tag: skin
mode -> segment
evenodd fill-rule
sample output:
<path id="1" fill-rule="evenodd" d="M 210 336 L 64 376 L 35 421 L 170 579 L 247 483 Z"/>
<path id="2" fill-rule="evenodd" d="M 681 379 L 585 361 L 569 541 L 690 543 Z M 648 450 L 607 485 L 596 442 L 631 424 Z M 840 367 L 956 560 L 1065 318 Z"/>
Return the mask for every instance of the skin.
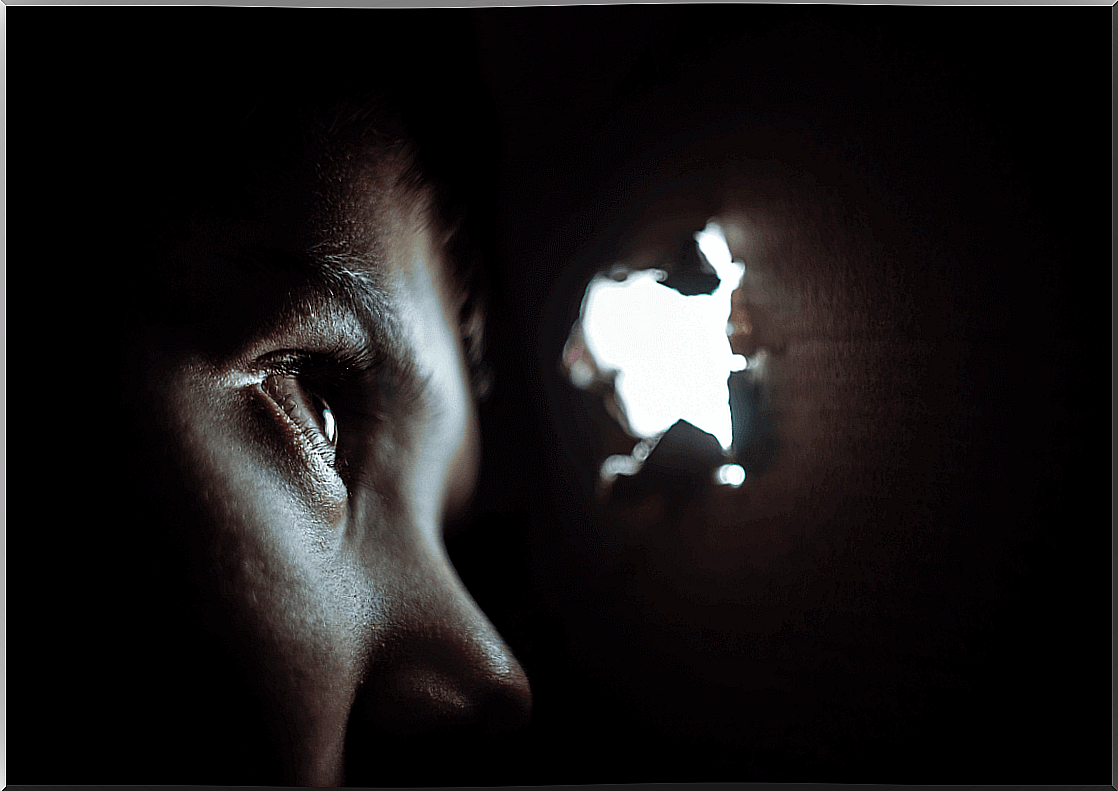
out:
<path id="1" fill-rule="evenodd" d="M 416 202 L 389 196 L 377 167 L 337 167 L 316 158 L 275 165 L 280 176 L 253 183 L 253 206 L 195 222 L 168 259 L 168 299 L 180 282 L 189 282 L 203 315 L 168 325 L 150 321 L 134 332 L 133 378 L 151 507 L 163 541 L 185 551 L 160 584 L 183 612 L 183 635 L 172 636 L 172 668 L 208 667 L 204 679 L 180 673 L 180 715 L 149 722 L 173 748 L 135 750 L 142 780 L 166 779 L 170 761 L 185 760 L 185 781 L 320 785 L 424 782 L 432 765 L 416 759 L 415 746 L 450 745 L 446 772 L 470 758 L 473 740 L 515 730 L 526 722 L 531 698 L 524 671 L 460 582 L 444 550 L 443 531 L 466 507 L 475 483 L 479 454 L 476 418 L 457 328 L 457 286 L 449 273 L 441 231 Z M 356 312 L 331 290 L 314 290 L 300 274 L 239 265 L 241 252 L 261 249 L 278 256 L 327 249 L 346 258 L 348 269 L 375 292 L 376 314 Z M 311 382 L 259 362 L 277 351 L 353 350 L 366 344 L 377 349 L 378 368 L 339 396 L 314 391 Z M 324 442 L 325 425 L 315 396 L 325 398 L 337 423 L 336 450 Z M 292 421 L 281 404 L 288 394 L 298 401 Z M 191 716 L 206 717 L 204 730 L 190 725 Z"/>

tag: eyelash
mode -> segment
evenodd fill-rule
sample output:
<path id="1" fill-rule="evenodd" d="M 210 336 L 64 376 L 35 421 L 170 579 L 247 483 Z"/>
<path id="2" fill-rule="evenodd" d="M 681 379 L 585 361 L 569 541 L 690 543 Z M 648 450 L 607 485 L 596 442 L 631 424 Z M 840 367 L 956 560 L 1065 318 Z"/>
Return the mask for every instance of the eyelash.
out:
<path id="1" fill-rule="evenodd" d="M 257 360 L 258 367 L 265 373 L 265 380 L 271 377 L 291 378 L 317 411 L 318 403 L 330 409 L 339 423 L 336 428 L 338 440 L 346 433 L 360 432 L 362 420 L 378 418 L 375 412 L 366 406 L 377 390 L 374 381 L 383 368 L 383 359 L 369 349 L 337 350 L 317 352 L 286 349 L 271 353 Z M 332 466 L 340 471 L 345 464 L 337 440 L 332 447 L 315 420 L 309 420 L 305 409 L 288 405 L 286 398 L 280 398 L 268 393 L 300 428 L 315 450 Z"/>
<path id="2" fill-rule="evenodd" d="M 262 369 L 273 375 L 291 376 L 307 382 L 333 388 L 350 388 L 364 383 L 370 375 L 381 369 L 383 362 L 380 356 L 366 349 L 354 350 L 330 350 L 322 352 L 311 352 L 295 350 L 283 350 L 261 357 L 258 363 Z"/>

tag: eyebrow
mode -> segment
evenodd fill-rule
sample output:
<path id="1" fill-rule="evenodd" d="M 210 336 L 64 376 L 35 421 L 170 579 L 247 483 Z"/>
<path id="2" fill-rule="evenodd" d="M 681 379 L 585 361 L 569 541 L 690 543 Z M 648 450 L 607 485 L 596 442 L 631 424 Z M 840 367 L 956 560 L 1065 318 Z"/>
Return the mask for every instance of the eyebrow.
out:
<path id="1" fill-rule="evenodd" d="M 366 336 L 361 345 L 385 357 L 413 385 L 421 385 L 423 378 L 415 367 L 415 360 L 403 339 L 398 310 L 377 276 L 376 265 L 361 257 L 259 247 L 249 247 L 236 249 L 228 257 L 237 265 L 253 273 L 273 277 L 290 286 L 283 307 L 277 312 L 276 320 L 281 322 L 303 312 L 313 312 L 314 302 L 319 299 L 341 306 L 356 317 Z"/>
<path id="2" fill-rule="evenodd" d="M 223 257 L 251 273 L 279 278 L 284 282 L 294 284 L 298 292 L 309 291 L 317 295 L 340 300 L 360 317 L 378 325 L 394 324 L 395 312 L 387 292 L 372 272 L 376 268 L 363 260 L 339 255 L 324 255 L 310 252 L 260 247 L 243 247 L 226 253 Z"/>

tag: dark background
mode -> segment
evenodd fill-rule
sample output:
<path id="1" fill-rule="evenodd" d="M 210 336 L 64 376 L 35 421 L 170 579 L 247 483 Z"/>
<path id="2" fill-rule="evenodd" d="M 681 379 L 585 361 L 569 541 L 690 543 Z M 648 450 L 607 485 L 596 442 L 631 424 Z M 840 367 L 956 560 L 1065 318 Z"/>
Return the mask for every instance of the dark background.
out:
<path id="1" fill-rule="evenodd" d="M 498 389 L 484 413 L 488 433 L 479 527 L 455 546 L 464 579 L 520 655 L 535 686 L 535 717 L 523 754 L 531 783 L 720 781 L 935 782 L 1060 782 L 1108 774 L 1109 519 L 1105 517 L 1105 370 L 1102 353 L 1108 329 L 1106 87 L 1109 16 L 1098 10 L 875 7 L 638 7 L 490 10 L 477 15 L 482 61 L 500 127 L 500 175 L 493 231 L 499 272 L 494 342 Z M 780 627 L 747 599 L 706 597 L 657 574 L 655 553 L 619 549 L 576 501 L 583 472 L 563 433 L 591 432 L 554 372 L 590 267 L 608 262 L 609 244 L 643 198 L 632 185 L 688 144 L 758 120 L 789 130 L 770 155 L 809 167 L 805 144 L 826 149 L 871 181 L 895 215 L 911 219 L 909 243 L 950 251 L 952 292 L 961 303 L 971 355 L 958 376 L 976 420 L 942 479 L 941 497 L 918 520 L 944 537 L 894 569 L 866 613 L 830 617 L 790 598 Z M 704 175 L 681 181 L 677 211 L 687 212 Z M 905 486 L 902 472 L 879 482 L 888 491 Z M 963 416 L 939 414 L 944 427 Z M 910 515 L 885 512 L 899 524 Z"/>
<path id="2" fill-rule="evenodd" d="M 494 747 L 492 772 L 466 785 L 664 782 L 1026 783 L 1107 782 L 1110 762 L 1111 521 L 1106 512 L 1111 263 L 1108 124 L 1110 9 L 702 5 L 403 11 L 177 10 L 69 12 L 23 9 L 9 15 L 9 270 L 13 287 L 24 282 L 23 260 L 69 274 L 84 293 L 109 278 L 137 276 L 113 269 L 112 245 L 128 241 L 83 207 L 113 196 L 114 157 L 148 150 L 150 138 L 123 139 L 112 124 L 143 115 L 140 96 L 168 91 L 161 74 L 204 88 L 223 68 L 246 89 L 312 70 L 363 81 L 372 55 L 384 74 L 417 84 L 413 116 L 430 149 L 430 166 L 456 185 L 487 265 L 493 393 L 482 409 L 486 462 L 469 529 L 450 549 L 468 587 L 519 656 L 533 684 L 536 709 L 528 732 Z M 945 537 L 898 565 L 865 613 L 832 618 L 788 600 L 777 627 L 763 603 L 695 597 L 651 571 L 662 558 L 618 546 L 592 522 L 578 492 L 591 467 L 576 454 L 590 427 L 555 368 L 586 279 L 646 200 L 635 185 L 674 153 L 710 136 L 731 137 L 755 121 L 782 130 L 769 155 L 810 168 L 805 147 L 822 149 L 866 178 L 894 215 L 909 218 L 906 243 L 951 251 L 949 279 L 965 317 L 972 354 L 955 381 L 972 403 L 973 430 L 944 474 L 942 494 L 920 517 Z M 16 655 L 42 627 L 43 607 L 30 606 L 10 622 L 8 687 L 18 715 L 20 661 Z M 43 579 L 13 570 L 8 612 L 42 599 Z M 661 202 L 663 212 L 689 212 L 707 177 L 697 171 Z M 75 377 L 79 391 L 105 373 L 106 362 L 93 360 Z M 64 315 L 87 318 L 88 304 Z"/>

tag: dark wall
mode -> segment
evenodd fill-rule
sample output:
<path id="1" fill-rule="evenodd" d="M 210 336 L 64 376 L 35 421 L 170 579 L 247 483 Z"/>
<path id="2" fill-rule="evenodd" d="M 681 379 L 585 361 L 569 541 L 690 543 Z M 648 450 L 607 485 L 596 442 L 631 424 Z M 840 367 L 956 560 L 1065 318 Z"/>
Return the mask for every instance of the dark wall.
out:
<path id="1" fill-rule="evenodd" d="M 1092 388 L 1090 337 L 1102 339 L 1106 297 L 1074 286 L 1083 262 L 1105 262 L 1104 95 L 1088 48 L 1062 44 L 1087 33 L 1086 17 L 923 8 L 722 7 L 493 10 L 477 16 L 484 56 L 505 133 L 498 208 L 503 291 L 498 395 L 489 408 L 490 525 L 463 554 L 463 573 L 522 655 L 535 684 L 536 713 L 528 751 L 534 782 L 712 781 L 822 779 L 838 782 L 995 782 L 1105 773 L 1106 528 L 1078 506 L 1105 477 L 1090 459 L 1088 410 L 1101 406 L 1102 383 Z M 783 468 L 788 503 L 775 549 L 745 536 L 760 531 L 756 502 L 693 500 L 691 520 L 626 519 L 587 498 L 609 427 L 601 407 L 563 381 L 556 364 L 589 275 L 627 253 L 691 233 L 717 212 L 781 229 L 788 281 L 822 295 L 845 330 L 824 332 L 818 316 L 800 315 L 800 328 L 818 341 L 796 385 L 821 416 L 810 460 Z M 508 578 L 472 571 L 469 560 L 508 553 Z M 526 588 L 512 597 L 501 586 L 509 578 Z"/>

